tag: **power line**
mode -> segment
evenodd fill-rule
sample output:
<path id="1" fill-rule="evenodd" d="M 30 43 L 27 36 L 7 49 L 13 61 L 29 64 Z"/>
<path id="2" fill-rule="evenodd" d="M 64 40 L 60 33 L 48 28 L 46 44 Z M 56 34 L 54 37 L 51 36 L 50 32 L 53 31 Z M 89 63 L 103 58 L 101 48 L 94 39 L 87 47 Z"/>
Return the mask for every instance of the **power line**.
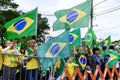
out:
<path id="1" fill-rule="evenodd" d="M 94 7 L 108 0 L 104 0 L 104 1 L 98 3 L 93 6 Z"/>
<path id="2" fill-rule="evenodd" d="M 114 7 L 100 12 L 96 13 L 95 13 L 92 15 L 98 16 L 106 14 L 112 12 L 116 11 L 120 9 L 120 6 L 116 6 L 118 7 Z M 46 14 L 44 13 L 41 15 L 46 16 L 55 16 L 52 14 Z"/>
<path id="3" fill-rule="evenodd" d="M 120 5 L 106 10 L 105 11 L 113 10 L 120 7 Z M 103 11 L 102 10 L 102 12 L 103 12 Z"/>
<path id="4" fill-rule="evenodd" d="M 117 10 L 120 10 L 115 8 L 119 8 L 120 6 L 115 7 L 105 10 L 98 13 L 95 13 L 94 15 L 96 14 L 96 16 L 103 15 L 104 14 L 112 12 Z M 46 13 L 42 14 L 43 16 L 54 16 L 54 14 L 45 14 Z M 94 5 L 93 7 L 96 7 L 98 5 L 108 0 L 105 0 L 101 2 Z M 97 8 L 94 8 L 97 9 Z M 108 12 L 105 12 L 108 11 Z M 115 10 L 114 9 L 115 9 Z M 47 12 L 48 13 L 48 12 Z"/>
<path id="5" fill-rule="evenodd" d="M 52 14 L 41 14 L 44 16 L 55 16 Z"/>
<path id="6" fill-rule="evenodd" d="M 108 6 L 103 6 L 95 8 L 93 9 L 99 9 L 112 6 L 114 5 L 106 5 Z M 120 7 L 120 4 L 119 6 L 115 6 L 109 9 L 111 9 L 116 7 Z"/>
<path id="7" fill-rule="evenodd" d="M 95 31 L 99 32 L 97 31 L 102 31 L 112 29 L 120 28 L 120 26 L 115 26 L 117 27 L 113 27 L 105 29 L 95 30 Z"/>
<path id="8" fill-rule="evenodd" d="M 116 11 L 120 9 L 120 6 L 118 6 L 116 7 L 102 11 L 98 13 L 93 14 L 96 16 L 98 16 L 103 15 L 108 13 Z"/>

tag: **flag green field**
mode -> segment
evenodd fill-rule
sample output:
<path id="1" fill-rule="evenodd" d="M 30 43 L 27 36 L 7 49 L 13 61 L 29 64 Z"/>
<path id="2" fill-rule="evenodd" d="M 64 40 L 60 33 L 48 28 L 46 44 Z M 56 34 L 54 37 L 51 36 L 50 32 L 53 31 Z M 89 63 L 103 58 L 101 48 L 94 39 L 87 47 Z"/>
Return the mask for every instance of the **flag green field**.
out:
<path id="1" fill-rule="evenodd" d="M 6 28 L 5 37 L 4 35 L 5 39 L 9 40 L 13 40 L 17 38 L 20 38 L 24 36 L 31 36 L 36 35 L 37 21 L 36 22 L 37 18 L 36 20 L 37 16 L 37 8 L 35 9 L 30 11 L 16 18 L 15 18 L 12 20 L 6 23 L 4 26 Z"/>
<path id="2" fill-rule="evenodd" d="M 55 64 L 57 60 L 71 56 L 70 50 L 69 37 L 69 31 L 68 30 L 64 32 L 51 40 L 45 43 L 44 43 L 38 47 L 37 52 L 38 56 L 40 59 L 41 65 L 40 65 L 43 70 L 46 69 L 51 66 Z"/>
<path id="3" fill-rule="evenodd" d="M 91 7 L 91 0 L 87 0 L 86 2 L 80 4 L 69 9 L 60 10 L 55 12 L 55 15 L 57 19 L 54 23 L 53 25 L 53 29 L 54 31 L 62 29 L 74 28 L 78 27 L 83 28 L 84 27 L 88 27 L 89 23 L 90 12 L 91 8 L 90 5 Z"/>
<path id="4" fill-rule="evenodd" d="M 74 30 L 71 32 L 70 32 L 69 36 L 70 46 L 80 46 L 81 44 L 81 38 L 80 29 L 76 29 Z"/>

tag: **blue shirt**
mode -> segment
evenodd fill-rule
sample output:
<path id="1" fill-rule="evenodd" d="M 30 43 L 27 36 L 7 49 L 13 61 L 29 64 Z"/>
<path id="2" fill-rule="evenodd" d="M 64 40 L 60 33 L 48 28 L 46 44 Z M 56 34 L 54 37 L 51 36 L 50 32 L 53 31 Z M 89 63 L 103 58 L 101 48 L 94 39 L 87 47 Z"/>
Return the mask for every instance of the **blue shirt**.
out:
<path id="1" fill-rule="evenodd" d="M 96 55 L 98 54 L 93 54 L 93 57 L 96 64 L 97 65 L 101 66 L 100 56 Z"/>

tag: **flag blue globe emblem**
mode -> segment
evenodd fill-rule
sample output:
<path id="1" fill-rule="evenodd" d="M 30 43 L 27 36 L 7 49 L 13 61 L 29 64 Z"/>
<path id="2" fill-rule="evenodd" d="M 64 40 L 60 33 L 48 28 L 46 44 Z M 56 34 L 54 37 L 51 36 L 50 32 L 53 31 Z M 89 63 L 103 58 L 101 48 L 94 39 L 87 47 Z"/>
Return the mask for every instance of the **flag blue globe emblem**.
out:
<path id="1" fill-rule="evenodd" d="M 81 57 L 80 60 L 80 61 L 82 64 L 86 64 L 86 62 L 87 62 L 85 57 Z"/>
<path id="2" fill-rule="evenodd" d="M 91 35 L 89 35 L 91 34 L 87 35 L 86 40 L 90 40 L 91 39 Z"/>
<path id="3" fill-rule="evenodd" d="M 79 14 L 75 11 L 70 11 L 72 12 L 68 13 L 67 17 L 66 15 L 66 20 L 71 23 L 77 18 Z"/>
<path id="4" fill-rule="evenodd" d="M 110 59 L 110 55 L 108 53 L 105 58 L 105 60 L 106 64 L 109 60 Z"/>
<path id="5" fill-rule="evenodd" d="M 69 42 L 73 42 L 74 41 L 74 37 L 71 33 L 69 36 Z"/>
<path id="6" fill-rule="evenodd" d="M 14 24 L 14 28 L 18 31 L 22 30 L 26 25 L 27 21 L 24 19 L 22 19 L 18 21 Z"/>
<path id="7" fill-rule="evenodd" d="M 53 56 L 58 53 L 60 49 L 60 45 L 58 44 L 56 44 L 52 46 L 50 50 L 51 55 Z"/>
<path id="8" fill-rule="evenodd" d="M 100 44 L 100 47 L 104 47 L 105 46 L 105 42 L 103 40 Z"/>

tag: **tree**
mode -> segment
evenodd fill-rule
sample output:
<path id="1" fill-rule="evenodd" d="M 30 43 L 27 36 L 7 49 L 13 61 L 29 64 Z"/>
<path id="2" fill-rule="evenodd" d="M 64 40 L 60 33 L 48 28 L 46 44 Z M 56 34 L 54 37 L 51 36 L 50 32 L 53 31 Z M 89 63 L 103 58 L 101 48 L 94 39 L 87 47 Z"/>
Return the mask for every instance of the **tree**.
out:
<path id="1" fill-rule="evenodd" d="M 1 12 L 0 10 L 0 33 L 1 31 L 0 36 L 2 43 L 3 46 L 5 42 L 4 38 L 4 34 L 6 30 L 5 31 L 4 25 L 6 22 L 12 20 L 14 18 L 19 16 L 21 14 L 19 12 L 10 10 L 6 11 L 2 10 Z"/>
<path id="2" fill-rule="evenodd" d="M 0 0 L 0 9 L 2 10 L 6 10 L 10 9 L 14 10 L 18 9 L 16 8 L 20 6 L 12 1 L 14 0 Z"/>
<path id="3" fill-rule="evenodd" d="M 50 33 L 47 33 L 47 32 L 50 28 L 48 23 L 48 19 L 44 17 L 42 19 L 41 14 L 38 14 L 38 21 L 37 24 L 38 22 L 37 31 L 37 37 L 36 35 L 38 44 L 40 44 L 44 42 L 45 40 L 45 35 Z"/>

